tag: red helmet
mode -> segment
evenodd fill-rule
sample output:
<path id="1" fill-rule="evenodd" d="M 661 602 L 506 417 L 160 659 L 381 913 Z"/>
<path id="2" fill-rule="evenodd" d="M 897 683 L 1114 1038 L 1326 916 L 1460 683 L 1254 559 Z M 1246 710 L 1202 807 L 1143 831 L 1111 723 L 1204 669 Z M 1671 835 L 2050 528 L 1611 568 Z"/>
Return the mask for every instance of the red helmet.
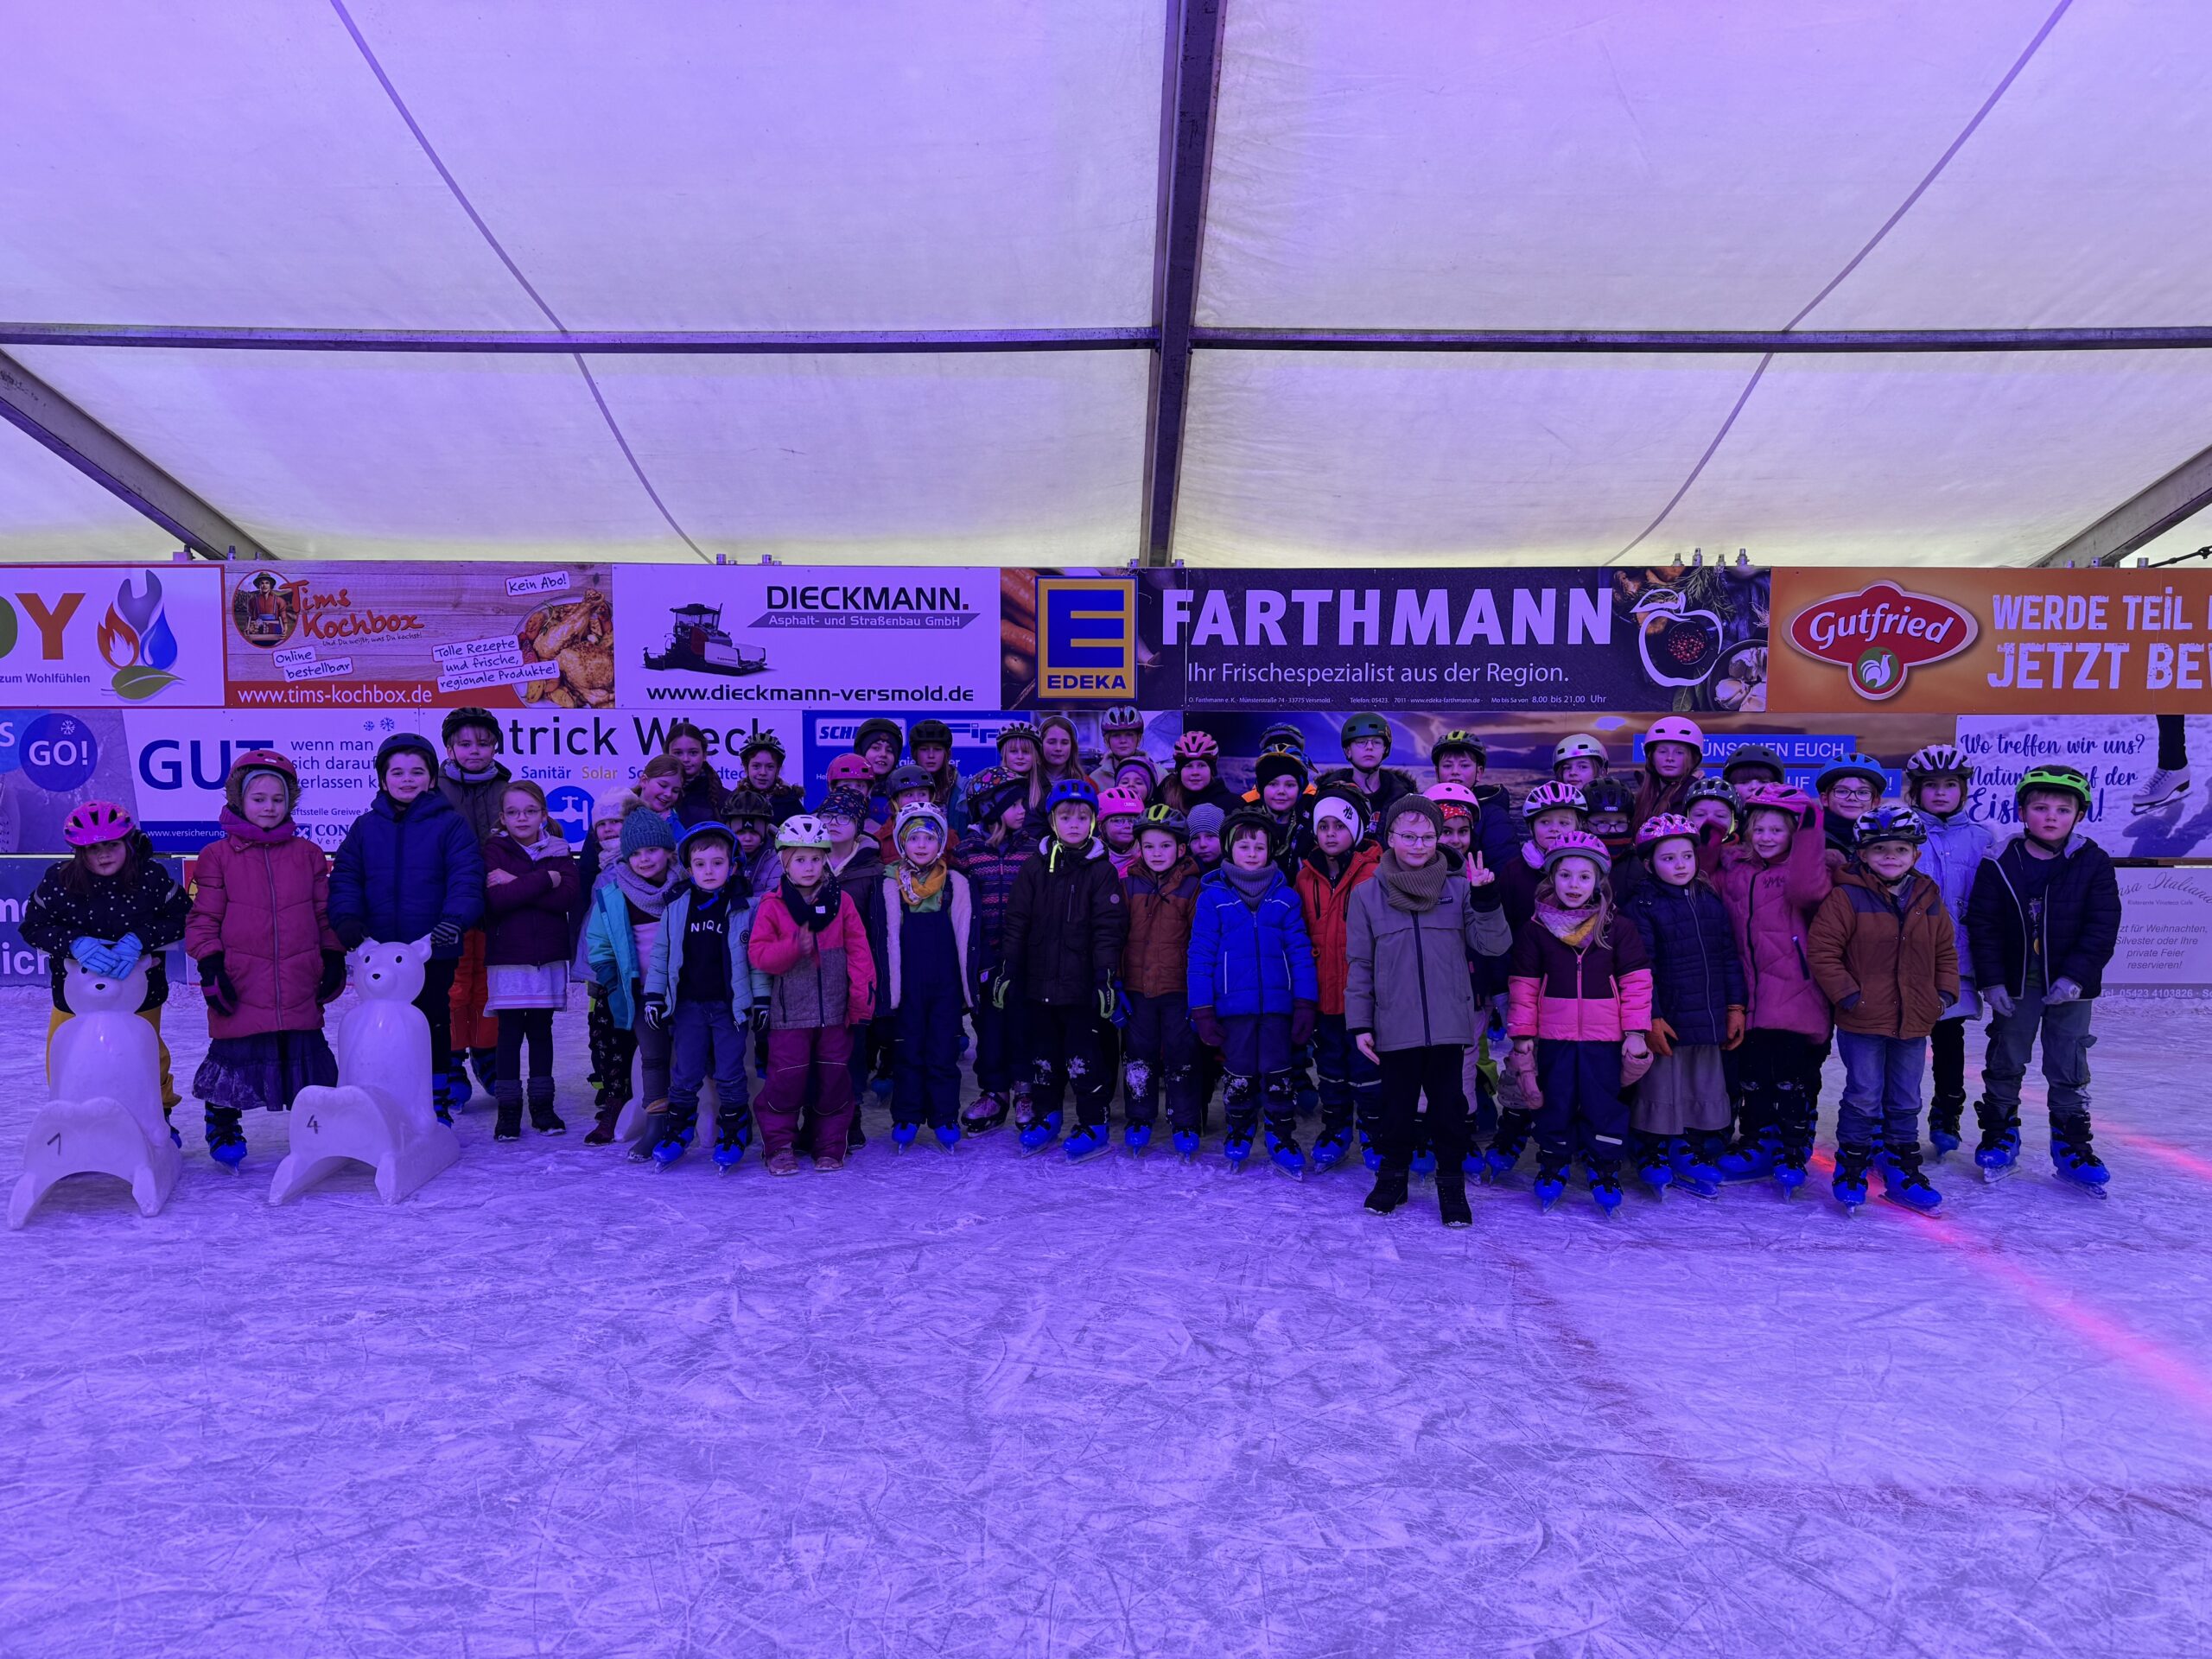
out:
<path id="1" fill-rule="evenodd" d="M 68 814 L 64 825 L 64 840 L 72 847 L 89 847 L 125 839 L 137 828 L 128 809 L 111 802 L 95 800 L 81 804 Z"/>
<path id="2" fill-rule="evenodd" d="M 833 758 L 827 767 L 827 782 L 833 786 L 843 783 L 853 782 L 865 785 L 871 782 L 874 775 L 865 760 L 859 753 L 847 753 Z"/>

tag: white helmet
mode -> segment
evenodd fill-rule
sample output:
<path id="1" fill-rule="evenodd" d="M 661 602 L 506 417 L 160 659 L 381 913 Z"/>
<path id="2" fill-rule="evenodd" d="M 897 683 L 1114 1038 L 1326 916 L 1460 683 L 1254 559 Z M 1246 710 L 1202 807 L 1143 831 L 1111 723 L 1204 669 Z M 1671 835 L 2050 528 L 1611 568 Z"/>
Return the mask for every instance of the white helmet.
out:
<path id="1" fill-rule="evenodd" d="M 809 849 L 830 852 L 833 842 L 821 819 L 813 814 L 798 814 L 785 820 L 777 830 L 776 844 L 779 851 Z"/>
<path id="2" fill-rule="evenodd" d="M 1610 766 L 1610 756 L 1603 743 L 1594 735 L 1586 733 L 1576 733 L 1560 740 L 1554 748 L 1554 772 L 1572 759 L 1589 759 L 1596 760 L 1602 770 Z"/>

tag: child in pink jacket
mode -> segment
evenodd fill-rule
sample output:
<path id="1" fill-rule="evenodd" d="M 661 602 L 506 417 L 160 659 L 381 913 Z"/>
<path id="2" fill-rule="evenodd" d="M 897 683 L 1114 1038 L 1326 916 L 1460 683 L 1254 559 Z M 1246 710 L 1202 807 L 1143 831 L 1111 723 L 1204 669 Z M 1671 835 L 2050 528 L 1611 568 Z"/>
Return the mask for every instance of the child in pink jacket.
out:
<path id="1" fill-rule="evenodd" d="M 1547 851 L 1533 917 L 1519 930 L 1509 980 L 1508 1031 L 1513 1043 L 1512 1064 L 1527 1088 L 1541 1089 L 1541 1103 L 1535 1118 L 1540 1163 L 1534 1192 L 1546 1210 L 1561 1195 L 1570 1158 L 1580 1143 L 1593 1202 L 1609 1217 L 1623 1200 L 1617 1171 L 1631 1125 L 1622 1089 L 1649 1068 L 1653 982 L 1640 933 L 1612 905 L 1607 889 L 1611 857 L 1600 839 L 1579 829 L 1558 835 Z"/>
<path id="2" fill-rule="evenodd" d="M 1771 1173 L 1787 1197 L 1803 1183 L 1815 1135 L 1815 1103 L 1807 1079 L 1831 1029 L 1831 1009 L 1813 976 L 1804 942 L 1813 917 L 1832 887 L 1820 806 L 1793 786 L 1753 783 L 1744 787 L 1745 840 L 1707 851 L 1717 860 L 1716 882 L 1732 918 L 1747 988 L 1746 1033 L 1737 1058 L 1738 1123 L 1735 1141 L 1719 1165 L 1729 1179 L 1752 1179 Z"/>

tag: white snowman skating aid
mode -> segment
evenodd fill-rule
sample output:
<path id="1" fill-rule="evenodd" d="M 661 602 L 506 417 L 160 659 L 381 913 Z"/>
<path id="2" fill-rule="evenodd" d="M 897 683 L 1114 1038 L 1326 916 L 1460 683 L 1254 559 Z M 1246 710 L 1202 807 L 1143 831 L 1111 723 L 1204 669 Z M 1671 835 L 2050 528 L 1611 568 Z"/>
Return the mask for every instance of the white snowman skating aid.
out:
<path id="1" fill-rule="evenodd" d="M 290 1150 L 275 1171 L 269 1198 L 274 1204 L 286 1203 L 350 1160 L 373 1166 L 378 1194 L 387 1203 L 397 1203 L 456 1160 L 461 1147 L 454 1129 L 437 1122 L 432 1105 L 430 1036 L 427 1018 L 412 1003 L 421 992 L 430 944 L 427 939 L 409 942 L 365 942 L 349 955 L 350 982 L 359 998 L 337 1030 L 335 1046 L 340 1083 L 334 1087 L 309 1086 L 300 1090 L 290 1111 Z"/>
<path id="2" fill-rule="evenodd" d="M 66 965 L 64 998 L 73 1015 L 55 1033 L 50 1062 L 51 1098 L 33 1120 L 26 1142 L 23 1172 L 14 1190 L 9 1212 L 10 1228 L 21 1228 L 56 1182 L 74 1174 L 105 1174 L 127 1182 L 143 1215 L 152 1216 L 162 1211 L 181 1172 L 182 1158 L 170 1138 L 160 1103 L 158 1040 L 150 1024 L 136 1012 L 145 999 L 149 962 L 143 956 L 122 977 L 94 974 L 73 959 Z"/>

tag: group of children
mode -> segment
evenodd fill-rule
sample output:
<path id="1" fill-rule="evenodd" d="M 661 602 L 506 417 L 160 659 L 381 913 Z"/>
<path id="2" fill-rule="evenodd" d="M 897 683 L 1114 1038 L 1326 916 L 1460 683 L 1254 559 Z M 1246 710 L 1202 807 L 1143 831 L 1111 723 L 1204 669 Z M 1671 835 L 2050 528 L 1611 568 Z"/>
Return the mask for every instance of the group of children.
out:
<path id="1" fill-rule="evenodd" d="M 1430 753 L 1433 783 L 1389 766 L 1392 734 L 1378 715 L 1344 722 L 1344 766 L 1321 771 L 1294 726 L 1263 736 L 1254 787 L 1240 799 L 1219 779 L 1216 741 L 1185 730 L 1163 779 L 1141 747 L 1144 720 L 1134 709 L 1109 710 L 1103 762 L 1086 772 L 1063 715 L 1002 734 L 997 765 L 963 781 L 938 722 L 864 721 L 810 813 L 772 735 L 739 755 L 734 788 L 710 764 L 703 735 L 680 725 L 632 788 L 601 802 L 590 838 L 573 850 L 549 817 L 543 791 L 499 765 L 498 722 L 482 710 L 456 710 L 441 757 L 425 738 L 401 734 L 375 760 L 379 791 L 331 860 L 292 823 L 300 785 L 289 761 L 266 750 L 232 767 L 221 839 L 204 849 L 188 896 L 121 808 L 88 802 L 26 910 L 22 931 L 53 957 L 58 1023 L 69 957 L 109 973 L 150 958 L 145 1012 L 159 1029 L 160 950 L 181 938 L 201 977 L 213 1039 L 193 1085 L 214 1158 L 234 1166 L 245 1156 L 240 1113 L 285 1108 L 301 1086 L 335 1081 L 321 1010 L 344 985 L 344 950 L 366 939 L 423 938 L 437 1110 L 448 1119 L 470 1092 L 468 1066 L 497 1102 L 496 1139 L 559 1133 L 552 1017 L 581 981 L 588 995 L 596 1118 L 587 1141 L 605 1144 L 639 1072 L 646 1125 L 632 1154 L 666 1165 L 696 1138 L 705 1089 L 714 1090 L 714 1160 L 727 1168 L 747 1155 L 756 1126 L 747 1075 L 763 1077 L 756 1130 L 770 1171 L 836 1168 L 862 1138 L 856 1103 L 872 1081 L 888 1084 L 893 1140 L 951 1147 L 1013 1121 L 1023 1147 L 1082 1160 L 1108 1151 L 1113 1095 L 1124 1096 L 1123 1145 L 1149 1146 L 1163 1113 L 1173 1145 L 1194 1157 L 1217 1091 L 1224 1156 L 1327 1170 L 1359 1146 L 1376 1180 L 1367 1206 L 1382 1213 L 1406 1203 L 1410 1176 L 1432 1171 L 1446 1224 L 1465 1225 L 1465 1179 L 1502 1179 L 1535 1141 L 1535 1192 L 1548 1208 L 1579 1159 L 1593 1201 L 1609 1215 L 1626 1168 L 1655 1192 L 1770 1179 L 1787 1195 L 1808 1179 L 1821 1066 L 1834 1045 L 1844 1071 L 1832 1191 L 1848 1208 L 1878 1173 L 1886 1198 L 1924 1211 L 1940 1204 L 1922 1163 L 1922 1075 L 1934 1050 L 1928 1135 L 1939 1156 L 1961 1144 L 1966 1023 L 1990 1015 L 1974 1156 L 1993 1175 L 2018 1155 L 2020 1086 L 2036 1041 L 2050 1087 L 2052 1157 L 2060 1175 L 2096 1192 L 2105 1176 L 2087 1115 L 2090 1008 L 2116 941 L 2120 906 L 2111 862 L 2078 829 L 2093 801 L 2082 773 L 2037 767 L 2016 790 L 2019 831 L 1999 849 L 1966 812 L 1973 768 L 1956 748 L 1918 751 L 1904 765 L 1904 802 L 1884 804 L 1887 773 L 1857 755 L 1824 767 L 1808 794 L 1787 782 L 1780 757 L 1759 744 L 1736 746 L 1710 777 L 1691 721 L 1668 716 L 1645 734 L 1645 765 L 1633 789 L 1611 776 L 1610 753 L 1594 734 L 1559 743 L 1516 823 L 1478 735 L 1447 732 Z M 978 1094 L 963 1109 L 959 1063 L 972 1020 Z"/>

